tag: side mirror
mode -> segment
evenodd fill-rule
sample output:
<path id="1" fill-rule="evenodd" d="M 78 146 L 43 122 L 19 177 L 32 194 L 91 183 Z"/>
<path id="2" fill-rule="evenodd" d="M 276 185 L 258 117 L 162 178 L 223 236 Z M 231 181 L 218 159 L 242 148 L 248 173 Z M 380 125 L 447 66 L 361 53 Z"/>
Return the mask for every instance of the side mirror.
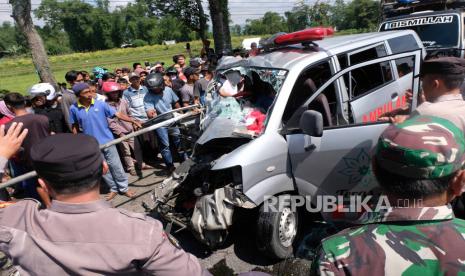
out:
<path id="1" fill-rule="evenodd" d="M 322 114 L 316 111 L 312 110 L 306 110 L 302 115 L 300 119 L 300 127 L 303 131 L 306 134 L 310 136 L 317 137 L 322 137 L 323 133 L 323 119 Z"/>

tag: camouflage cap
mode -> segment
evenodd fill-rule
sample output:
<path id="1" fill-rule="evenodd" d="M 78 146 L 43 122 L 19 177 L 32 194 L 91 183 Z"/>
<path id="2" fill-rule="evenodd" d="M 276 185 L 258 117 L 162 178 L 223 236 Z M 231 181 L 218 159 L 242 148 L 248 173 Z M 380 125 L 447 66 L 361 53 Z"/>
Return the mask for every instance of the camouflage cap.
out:
<path id="1" fill-rule="evenodd" d="M 389 126 L 381 135 L 378 142 L 375 158 L 378 166 L 393 174 L 415 179 L 434 179 L 444 177 L 450 175 L 460 169 L 464 163 L 465 153 L 465 140 L 464 135 L 460 129 L 451 122 L 445 119 L 431 116 L 415 116 L 403 123 Z"/>

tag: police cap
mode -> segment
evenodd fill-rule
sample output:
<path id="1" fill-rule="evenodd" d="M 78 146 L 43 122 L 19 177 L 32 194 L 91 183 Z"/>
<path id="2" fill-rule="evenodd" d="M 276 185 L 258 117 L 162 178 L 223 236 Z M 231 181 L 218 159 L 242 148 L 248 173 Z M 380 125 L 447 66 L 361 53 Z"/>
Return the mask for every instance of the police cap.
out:
<path id="1" fill-rule="evenodd" d="M 34 167 L 40 177 L 48 181 L 53 182 L 62 183 L 68 181 L 78 181 L 95 176 L 101 169 L 103 161 L 97 140 L 90 136 L 82 134 L 57 134 L 45 138 L 31 148 L 30 156 Z"/>
<path id="2" fill-rule="evenodd" d="M 453 57 L 439 57 L 441 58 L 436 58 L 424 61 L 422 65 L 420 74 L 423 76 L 427 74 L 452 75 L 455 76 L 465 76 L 465 60 L 461 58 Z"/>

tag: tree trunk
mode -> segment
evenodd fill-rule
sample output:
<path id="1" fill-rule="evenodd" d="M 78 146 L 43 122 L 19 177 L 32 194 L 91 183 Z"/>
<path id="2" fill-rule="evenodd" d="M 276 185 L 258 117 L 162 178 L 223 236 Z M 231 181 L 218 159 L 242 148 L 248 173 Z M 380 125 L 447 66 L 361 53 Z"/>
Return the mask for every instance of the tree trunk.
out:
<path id="1" fill-rule="evenodd" d="M 223 28 L 223 32 L 224 42 L 223 40 L 224 49 L 227 49 L 228 51 L 232 51 L 232 47 L 230 30 L 229 23 L 230 25 L 229 17 L 228 0 L 221 0 L 222 4 L 223 16 L 223 22 L 222 26 Z"/>
<path id="2" fill-rule="evenodd" d="M 31 15 L 31 4 L 30 0 L 11 0 L 9 1 L 12 6 L 13 14 L 12 16 L 20 30 L 25 36 L 29 46 L 31 50 L 33 63 L 41 81 L 51 83 L 52 85 L 56 85 L 56 81 L 52 73 L 46 52 L 41 38 L 34 26 Z"/>
<path id="3" fill-rule="evenodd" d="M 232 49 L 231 44 L 231 40 L 229 28 L 229 16 L 228 9 L 227 0 L 208 0 L 209 4 L 210 14 L 212 22 L 213 34 L 215 46 L 215 50 L 217 54 L 226 53 L 230 53 Z"/>
<path id="4" fill-rule="evenodd" d="M 207 39 L 207 19 L 202 5 L 202 1 L 200 0 L 196 0 L 196 2 L 199 8 L 199 26 L 200 28 L 198 32 L 199 37 L 202 41 Z"/>

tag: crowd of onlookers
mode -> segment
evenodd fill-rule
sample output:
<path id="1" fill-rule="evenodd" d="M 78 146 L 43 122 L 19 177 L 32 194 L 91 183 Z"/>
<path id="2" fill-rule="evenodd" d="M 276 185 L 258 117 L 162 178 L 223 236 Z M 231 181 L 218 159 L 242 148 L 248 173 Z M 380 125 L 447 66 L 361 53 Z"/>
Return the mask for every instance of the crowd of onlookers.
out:
<path id="1" fill-rule="evenodd" d="M 0 124 L 10 125 L 14 122 L 21 122 L 30 130 L 21 151 L 9 162 L 7 177 L 15 177 L 33 170 L 29 157 L 30 147 L 48 135 L 63 133 L 76 133 L 81 132 L 95 137 L 101 145 L 140 129 L 148 121 L 163 113 L 171 113 L 173 109 L 194 105 L 205 105 L 207 100 L 207 88 L 212 79 L 218 58 L 207 40 L 198 57 L 192 57 L 190 47 L 186 47 L 189 61 L 183 53 L 172 57 L 173 65 L 167 66 L 162 61 L 138 63 L 133 63 L 131 68 L 124 67 L 111 70 L 97 66 L 90 72 L 83 70 L 71 70 L 64 75 L 66 83 L 51 84 L 43 83 L 34 84 L 26 93 L 7 93 L 0 102 Z M 157 151 L 161 154 L 167 174 L 174 171 L 174 157 L 178 157 L 181 162 L 186 158 L 186 151 L 181 149 L 180 132 L 176 127 L 166 127 L 124 141 L 116 146 L 103 148 L 102 153 L 109 166 L 109 173 L 103 176 L 111 191 L 107 198 L 112 199 L 119 193 L 131 197 L 135 194 L 128 188 L 126 172 L 134 176 L 142 177 L 142 170 L 153 168 L 144 162 L 144 159 L 156 160 Z M 36 179 L 32 178 L 24 181 L 14 189 L 3 190 L 2 197 L 8 199 L 11 193 L 16 197 L 26 196 L 36 198 L 49 205 L 47 197 L 37 185 Z M 232 85 L 227 81 L 220 92 L 221 96 L 231 96 L 238 93 L 237 84 Z M 254 42 L 249 52 L 234 51 L 233 56 L 237 58 L 256 55 L 260 52 Z"/>
<path id="2" fill-rule="evenodd" d="M 203 58 L 190 58 L 189 63 L 184 54 L 173 56 L 173 66 L 165 66 L 164 62 L 133 63 L 132 68 L 124 67 L 111 70 L 101 67 L 94 67 L 92 72 L 71 70 L 65 74 L 66 83 L 60 83 L 56 86 L 49 83 L 39 83 L 32 86 L 24 95 L 20 93 L 7 93 L 0 102 L 0 124 L 10 125 L 14 122 L 22 122 L 29 132 L 21 151 L 9 162 L 7 177 L 15 177 L 32 170 L 29 154 L 30 147 L 47 136 L 60 133 L 76 133 L 81 132 L 95 137 L 101 145 L 138 130 L 145 123 L 156 116 L 184 106 L 205 104 L 207 87 L 213 76 L 212 67 L 205 53 Z M 109 173 L 103 177 L 110 188 L 109 200 L 119 193 L 131 197 L 135 194 L 128 189 L 126 172 L 134 176 L 142 177 L 142 170 L 153 168 L 144 163 L 144 159 L 156 159 L 157 151 L 161 154 L 168 173 L 174 171 L 173 158 L 169 143 L 174 143 L 174 150 L 180 150 L 174 154 L 184 160 L 186 153 L 180 149 L 180 134 L 178 128 L 159 128 L 153 133 L 144 134 L 127 140 L 115 146 L 101 149 L 109 168 Z M 37 185 L 35 178 L 24 181 L 13 189 L 3 190 L 3 198 L 16 197 L 33 197 L 49 205 L 45 196 Z"/>

